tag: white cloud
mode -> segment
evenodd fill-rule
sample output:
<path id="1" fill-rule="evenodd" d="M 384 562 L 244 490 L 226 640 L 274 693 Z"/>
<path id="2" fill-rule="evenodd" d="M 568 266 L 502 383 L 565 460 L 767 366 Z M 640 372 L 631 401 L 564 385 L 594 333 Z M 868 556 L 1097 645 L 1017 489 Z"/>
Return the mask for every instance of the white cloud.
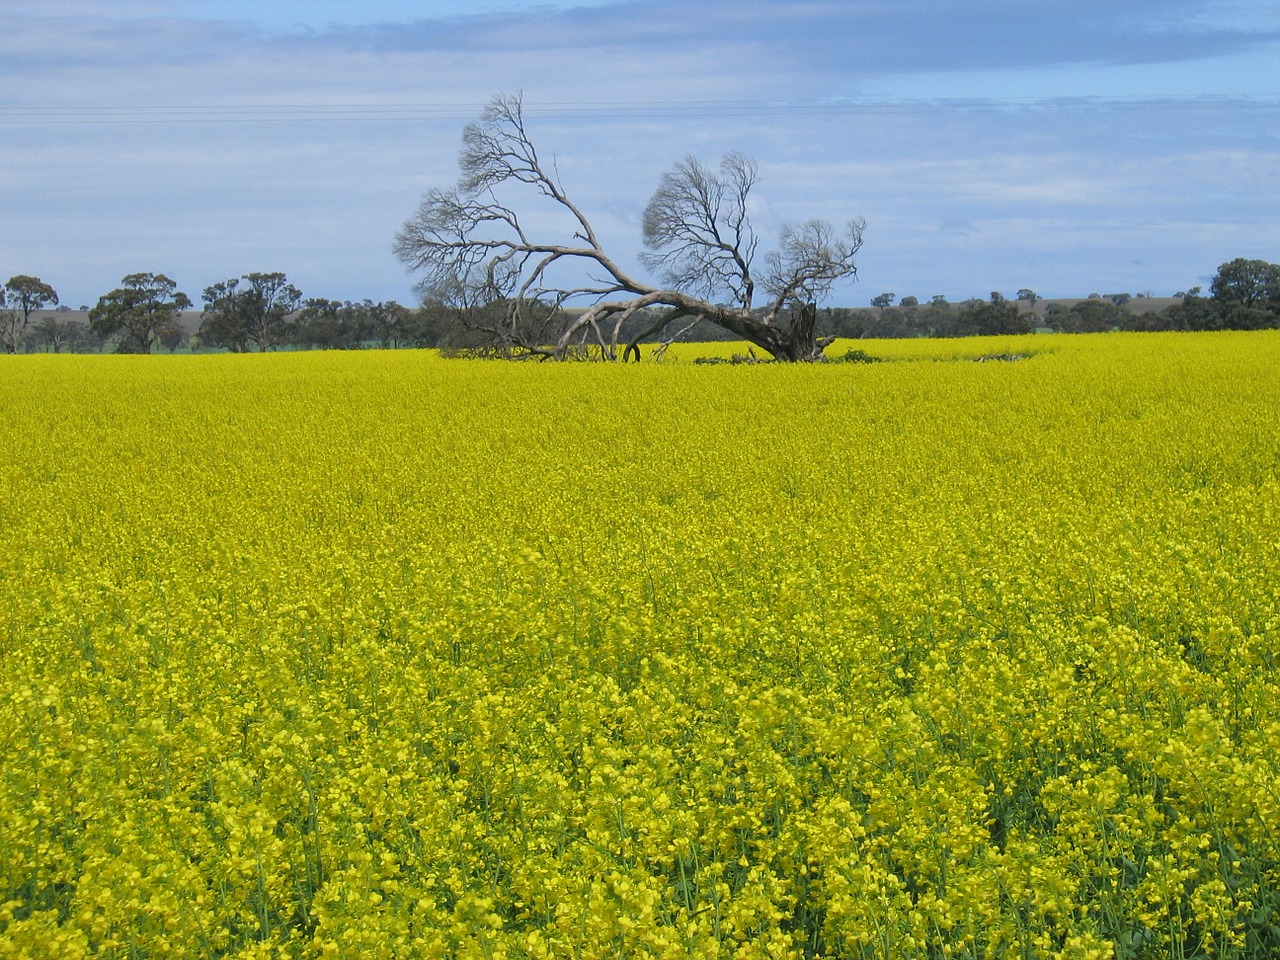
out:
<path id="1" fill-rule="evenodd" d="M 1280 26 L 1241 7 L 1228 18 L 1200 18 L 1213 4 L 1190 0 L 1061 3 L 998 1 L 688 3 L 653 0 L 515 10 L 499 1 L 465 18 L 450 4 L 432 4 L 436 20 L 421 20 L 419 3 L 309 4 L 304 27 L 293 27 L 302 3 L 233 2 L 12 0 L 0 12 L 0 191 L 8 228 L 0 242 L 0 270 L 62 273 L 69 298 L 88 301 L 133 270 L 163 269 L 194 295 L 206 284 L 249 269 L 283 269 L 311 295 L 408 299 L 411 282 L 390 255 L 391 238 L 427 186 L 453 180 L 460 127 L 498 90 L 524 89 L 533 134 L 624 258 L 639 249 L 638 215 L 662 172 L 688 151 L 711 161 L 735 147 L 759 159 L 762 236 L 784 221 L 866 215 L 870 221 L 862 274 L 869 286 L 959 293 L 964 276 L 979 294 L 1015 274 L 1019 285 L 1081 287 L 1142 251 L 1150 288 L 1188 286 L 1234 236 L 1243 253 L 1274 259 L 1280 115 L 1268 44 Z M 1115 65 L 1081 70 L 1076 63 L 1085 54 Z M 1201 95 L 1247 92 L 1253 100 L 1217 101 Z M 1191 30 L 1165 30 L 1161 17 L 1193 23 Z M 1212 235 L 1169 224 L 1215 223 Z"/>

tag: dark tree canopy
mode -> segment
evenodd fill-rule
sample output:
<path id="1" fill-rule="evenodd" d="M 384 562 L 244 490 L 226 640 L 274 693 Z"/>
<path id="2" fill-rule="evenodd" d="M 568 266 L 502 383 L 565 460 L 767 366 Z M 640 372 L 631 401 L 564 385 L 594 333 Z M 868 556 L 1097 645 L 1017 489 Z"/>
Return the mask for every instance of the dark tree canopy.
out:
<path id="1" fill-rule="evenodd" d="M 230 279 L 206 287 L 202 296 L 204 304 L 198 335 L 202 346 L 226 349 L 235 352 L 248 351 L 249 343 L 247 325 L 243 320 L 240 295 L 237 290 L 239 279 Z"/>
<path id="2" fill-rule="evenodd" d="M 1238 258 L 1220 265 L 1211 285 L 1211 297 L 1201 296 L 1199 286 L 1182 295 L 1182 302 L 1157 314 L 1145 314 L 1135 320 L 1131 328 L 1147 330 L 1217 330 L 1226 329 L 1247 330 L 1280 327 L 1280 265 L 1261 260 Z"/>
<path id="3" fill-rule="evenodd" d="M 322 349 L 358 349 L 362 344 L 365 332 L 352 304 L 325 298 L 309 298 L 298 315 L 295 336 L 299 342 Z"/>
<path id="4" fill-rule="evenodd" d="M 203 293 L 204 309 L 199 333 L 202 343 L 238 352 L 247 350 L 251 344 L 264 352 L 287 341 L 295 326 L 295 315 L 302 301 L 302 293 L 289 282 L 284 273 L 251 273 L 241 278 L 227 280 L 206 288 Z M 241 288 L 240 279 L 246 282 Z"/>
<path id="5" fill-rule="evenodd" d="M 0 340 L 6 353 L 15 353 L 29 323 L 31 314 L 58 303 L 58 296 L 52 287 L 34 276 L 18 275 L 9 279 L 0 291 Z"/>
<path id="6" fill-rule="evenodd" d="M 431 189 L 398 235 L 395 248 L 400 259 L 419 275 L 423 299 L 454 305 L 465 333 L 494 352 L 510 356 L 562 357 L 587 353 L 608 359 L 639 357 L 638 342 L 681 325 L 707 322 L 759 347 L 779 360 L 817 360 L 830 340 L 816 337 L 814 302 L 826 296 L 836 281 L 856 276 L 855 257 L 861 247 L 864 222 L 852 219 L 841 232 L 821 220 L 784 228 L 759 270 L 758 239 L 748 219 L 748 200 L 757 176 L 755 164 L 741 154 L 729 153 L 715 171 L 688 156 L 662 177 L 643 215 L 644 265 L 660 274 L 661 286 L 634 277 L 605 251 L 589 219 L 567 196 L 553 167 L 541 159 L 525 127 L 521 97 L 499 95 L 464 129 L 459 181 L 452 187 Z M 549 203 L 562 216 L 563 233 L 552 238 L 537 237 L 499 192 L 518 185 Z M 630 322 L 640 311 L 654 318 L 638 330 Z M 591 280 L 563 280 L 584 274 Z M 623 329 L 633 330 L 623 345 Z"/>
<path id="7" fill-rule="evenodd" d="M 105 338 L 119 335 L 117 350 L 122 353 L 150 353 L 154 344 L 177 325 L 180 312 L 193 306 L 186 294 L 176 289 L 176 283 L 163 274 L 135 273 L 123 278 L 121 287 L 101 297 L 96 306 L 89 311 L 90 330 L 96 335 Z"/>
<path id="8" fill-rule="evenodd" d="M 367 299 L 359 303 L 338 301 L 321 298 L 310 298 L 297 316 L 293 339 L 296 344 L 327 349 L 359 349 L 370 343 L 384 349 L 422 345 L 430 339 L 424 327 L 421 316 L 394 301 L 377 302 Z"/>
<path id="9" fill-rule="evenodd" d="M 950 325 L 935 331 L 935 335 L 950 336 L 985 336 L 1022 334 L 1031 333 L 1033 329 L 1029 315 L 1021 313 L 1016 302 L 1010 301 L 997 291 L 993 291 L 989 301 L 974 299 L 965 302 L 955 313 Z"/>
<path id="10" fill-rule="evenodd" d="M 1266 307 L 1280 306 L 1280 265 L 1261 260 L 1238 258 L 1221 265 L 1211 284 L 1211 293 L 1214 299 L 1222 303 L 1236 304 L 1245 307 Z"/>
<path id="11" fill-rule="evenodd" d="M 1045 324 L 1053 331 L 1067 333 L 1096 333 L 1125 328 L 1133 315 L 1122 306 L 1101 298 L 1081 300 L 1069 306 L 1055 303 L 1050 303 L 1045 312 Z"/>

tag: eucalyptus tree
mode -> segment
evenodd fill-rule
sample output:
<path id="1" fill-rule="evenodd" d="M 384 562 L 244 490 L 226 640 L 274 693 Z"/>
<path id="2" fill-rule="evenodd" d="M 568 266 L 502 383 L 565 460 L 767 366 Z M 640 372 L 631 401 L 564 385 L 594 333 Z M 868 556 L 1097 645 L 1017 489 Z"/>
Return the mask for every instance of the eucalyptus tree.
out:
<path id="1" fill-rule="evenodd" d="M 136 273 L 125 276 L 120 287 L 101 297 L 88 314 L 90 331 L 103 338 L 118 336 L 117 351 L 123 353 L 150 353 L 153 345 L 178 325 L 181 312 L 192 307 L 192 302 L 186 294 L 177 290 L 175 281 L 162 274 Z"/>
<path id="2" fill-rule="evenodd" d="M 244 351 L 251 345 L 264 352 L 288 341 L 296 325 L 296 314 L 302 303 L 302 293 L 288 281 L 284 273 L 253 273 L 212 285 L 203 291 L 204 309 L 199 333 L 201 341 L 207 345 L 224 347 L 233 351 Z"/>
<path id="3" fill-rule="evenodd" d="M 6 353 L 16 353 L 33 313 L 58 303 L 58 295 L 51 286 L 36 277 L 24 275 L 16 275 L 8 280 L 0 290 L 0 341 Z"/>
<path id="4" fill-rule="evenodd" d="M 55 353 L 60 353 L 64 348 L 73 349 L 86 339 L 87 331 L 83 324 L 77 320 L 61 318 L 55 315 L 45 317 L 35 326 L 34 331 L 38 343 L 45 345 Z"/>
<path id="5" fill-rule="evenodd" d="M 486 349 L 506 355 L 560 357 L 584 353 L 608 359 L 639 357 L 639 341 L 669 331 L 673 324 L 711 323 L 785 361 L 819 360 L 830 339 L 817 337 L 814 305 L 841 279 L 856 277 L 855 258 L 863 243 L 864 220 L 853 219 L 841 230 L 820 219 L 782 228 L 774 248 L 762 255 L 748 212 L 759 173 L 754 162 L 740 153 L 728 153 L 714 169 L 688 156 L 663 176 L 643 213 L 643 266 L 658 273 L 658 283 L 636 277 L 605 249 L 591 221 L 564 189 L 553 162 L 542 159 L 526 127 L 520 95 L 496 95 L 478 120 L 464 128 L 459 181 L 452 187 L 431 189 L 397 236 L 396 255 L 422 278 L 418 286 L 425 299 L 458 304 L 460 323 L 485 340 Z M 562 227 L 548 236 L 534 233 L 547 219 L 519 212 L 504 195 L 509 189 L 519 189 L 560 213 Z M 656 318 L 620 342 L 624 325 L 641 310 Z"/>
<path id="6" fill-rule="evenodd" d="M 1211 295 L 1220 304 L 1230 304 L 1242 307 L 1268 309 L 1274 312 L 1280 312 L 1280 265 L 1257 259 L 1237 258 L 1220 266 L 1211 284 Z"/>

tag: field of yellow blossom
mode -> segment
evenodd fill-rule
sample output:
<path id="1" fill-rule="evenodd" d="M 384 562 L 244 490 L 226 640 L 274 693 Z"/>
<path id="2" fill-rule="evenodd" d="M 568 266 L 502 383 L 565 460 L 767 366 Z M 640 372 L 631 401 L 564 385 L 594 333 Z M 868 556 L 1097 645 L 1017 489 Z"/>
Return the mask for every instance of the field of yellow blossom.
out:
<path id="1" fill-rule="evenodd" d="M 23 356 L 0 361 L 0 958 L 724 958 L 1259 958 L 1280 952 L 1280 335 L 1264 332 L 854 344 L 892 362 L 788 366 L 694 366 L 696 350 L 641 366 L 450 361 L 422 351 L 161 357 Z"/>

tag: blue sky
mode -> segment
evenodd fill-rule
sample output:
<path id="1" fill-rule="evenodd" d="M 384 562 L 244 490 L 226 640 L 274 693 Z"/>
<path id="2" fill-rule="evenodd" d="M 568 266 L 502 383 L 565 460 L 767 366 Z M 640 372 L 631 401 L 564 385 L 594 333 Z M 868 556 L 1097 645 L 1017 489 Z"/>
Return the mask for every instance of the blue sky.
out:
<path id="1" fill-rule="evenodd" d="M 634 266 L 643 208 L 663 172 L 689 152 L 711 162 L 739 149 L 759 162 L 756 227 L 767 238 L 785 222 L 865 216 L 867 227 L 858 283 L 837 289 L 832 302 L 858 306 L 880 292 L 959 298 L 1030 287 L 1049 297 L 1121 292 L 1167 295 L 1207 281 L 1220 263 L 1238 256 L 1280 261 L 1280 3 L 1255 0 L 794 0 L 608 0 L 529 3 L 518 0 L 2 0 L 0 12 L 0 279 L 22 272 L 43 277 L 71 307 L 93 303 L 129 272 L 165 272 L 196 300 L 207 285 L 249 272 L 282 270 L 309 296 L 413 300 L 412 280 L 390 252 L 394 235 L 428 187 L 453 183 L 461 129 L 495 92 L 523 91 L 530 130 L 543 153 L 555 155 L 562 180 L 618 258 Z M 529 221 L 549 231 L 557 226 L 530 203 Z"/>

